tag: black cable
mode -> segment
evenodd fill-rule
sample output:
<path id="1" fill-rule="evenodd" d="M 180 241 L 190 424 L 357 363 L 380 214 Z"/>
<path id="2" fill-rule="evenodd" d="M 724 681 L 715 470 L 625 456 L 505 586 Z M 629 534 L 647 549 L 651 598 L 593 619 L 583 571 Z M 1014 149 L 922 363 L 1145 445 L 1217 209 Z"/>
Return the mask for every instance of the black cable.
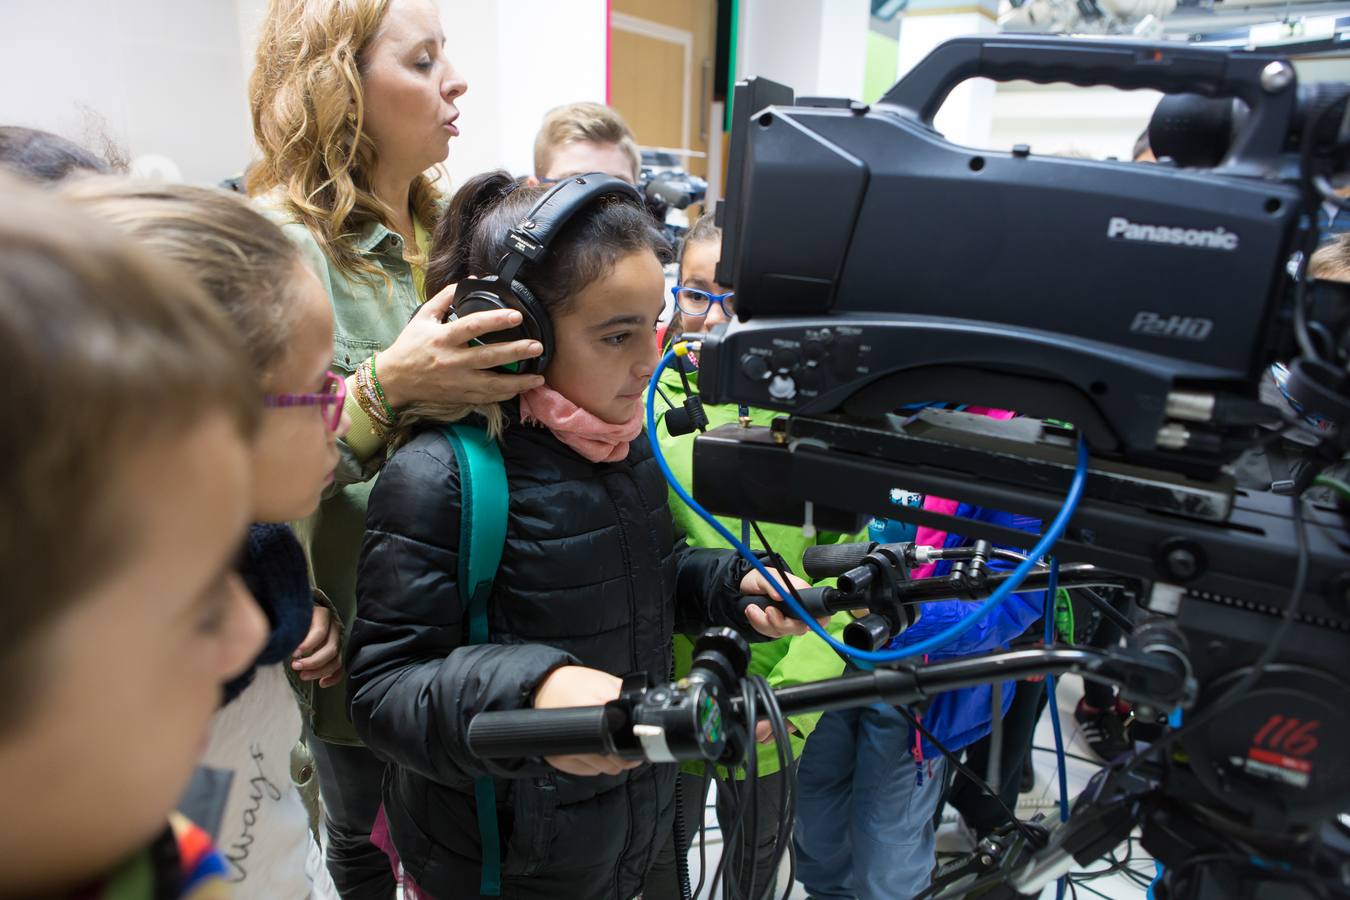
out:
<path id="1" fill-rule="evenodd" d="M 682 840 L 685 836 L 684 817 L 684 810 L 686 802 L 692 802 L 692 798 L 684 798 L 681 774 L 677 771 L 675 781 L 675 818 L 672 830 L 672 840 L 675 851 L 676 878 L 681 900 L 693 900 L 693 894 L 690 887 L 687 852 L 681 852 Z"/>
<path id="2" fill-rule="evenodd" d="M 1085 884 L 1081 886 L 1087 891 L 1099 897 L 1103 898 L 1103 900 L 1114 900 L 1111 897 Z M 1070 880 L 1071 887 L 1076 885 L 1074 881 Z"/>
<path id="3" fill-rule="evenodd" d="M 1133 758 L 1123 766 L 1121 773 L 1126 774 L 1139 765 L 1150 754 L 1162 752 L 1186 735 L 1196 731 L 1245 694 L 1256 682 L 1276 655 L 1281 645 L 1296 621 L 1306 583 L 1309 552 L 1303 513 L 1303 501 L 1300 495 L 1292 498 L 1297 554 L 1296 574 L 1289 604 L 1283 612 L 1282 621 L 1256 661 L 1241 679 L 1199 714 L 1181 727 L 1171 731 L 1144 750 L 1136 752 Z"/>
<path id="4" fill-rule="evenodd" d="M 789 816 L 789 805 L 792 799 L 790 788 L 790 768 L 786 765 L 792 754 L 789 746 L 785 756 L 783 743 L 786 739 L 786 724 L 768 683 L 762 676 L 751 676 L 761 694 L 761 698 L 774 742 L 781 785 L 779 794 L 777 827 L 771 856 L 770 881 L 767 892 L 769 897 L 773 897 L 778 867 L 781 862 L 783 842 L 785 838 L 784 822 Z M 756 850 L 756 865 L 758 869 L 758 844 Z"/>
<path id="5" fill-rule="evenodd" d="M 739 836 L 744 819 L 745 807 L 740 803 L 739 792 L 735 786 L 735 771 L 729 767 L 727 782 L 717 776 L 716 782 L 719 795 L 727 797 L 730 805 L 737 810 L 730 829 L 723 831 L 723 849 L 709 887 L 709 898 L 716 898 L 718 886 L 730 855 L 732 846 Z"/>
<path id="6" fill-rule="evenodd" d="M 793 582 L 789 579 L 781 556 L 775 552 L 756 521 L 748 520 L 757 538 L 768 556 L 770 564 L 779 575 L 780 583 L 784 585 L 796 600 L 801 603 L 801 596 Z M 789 832 L 784 841 L 790 839 L 790 831 L 795 818 L 795 777 L 791 770 L 792 753 L 790 743 L 785 739 L 782 745 L 786 748 L 788 765 L 780 769 L 785 773 L 784 791 L 792 793 L 793 800 L 790 808 L 791 814 L 784 821 L 780 822 L 780 831 L 785 830 Z M 789 877 L 783 900 L 787 900 L 792 885 L 795 880 L 795 858 L 789 844 Z M 774 704 L 775 709 L 777 704 L 775 699 Z"/>
<path id="7" fill-rule="evenodd" d="M 785 849 L 789 846 L 792 824 L 795 819 L 795 792 L 792 767 L 793 757 L 787 723 L 768 683 L 762 676 L 750 676 L 760 692 L 775 741 L 782 787 L 779 800 L 779 816 L 770 870 L 775 880 Z M 783 895 L 785 900 L 791 889 L 791 879 Z M 753 894 L 749 900 L 759 900 Z"/>
<path id="8" fill-rule="evenodd" d="M 783 774 L 783 805 L 785 809 L 785 818 L 780 824 L 780 846 L 784 849 L 779 853 L 786 852 L 788 859 L 788 876 L 782 900 L 788 900 L 795 882 L 795 851 L 792 838 L 795 821 L 797 798 L 795 759 L 791 743 L 791 733 L 788 720 L 784 717 L 774 696 L 772 707 L 782 726 L 780 763 Z M 776 861 L 774 870 L 776 875 L 778 865 Z"/>
<path id="9" fill-rule="evenodd" d="M 1131 835 L 1126 838 L 1126 855 L 1123 862 L 1127 863 L 1119 872 L 1133 882 L 1144 887 L 1150 886 L 1156 876 L 1156 871 L 1142 872 L 1128 864 L 1135 862 L 1135 848 L 1136 838 Z M 1151 857 L 1144 857 L 1144 861 L 1153 862 Z M 1111 855 L 1114 862 L 1114 850 Z"/>
<path id="10" fill-rule="evenodd" d="M 1334 359 L 1338 354 L 1336 338 L 1324 323 L 1315 320 L 1308 323 L 1308 328 L 1311 334 L 1323 342 L 1323 347 L 1326 358 Z"/>
<path id="11" fill-rule="evenodd" d="M 1070 591 L 1078 591 L 1084 594 L 1094 604 L 1102 615 L 1110 620 L 1127 635 L 1134 631 L 1134 625 L 1128 617 L 1118 611 L 1104 598 L 1091 588 L 1084 587 L 1082 588 L 1069 588 Z"/>
<path id="12" fill-rule="evenodd" d="M 757 694 L 763 706 L 763 717 L 769 721 L 776 743 L 786 732 L 786 726 L 771 689 L 761 675 L 747 676 L 746 682 Z M 758 875 L 759 861 L 758 832 L 755 828 L 750 838 L 748 852 L 752 870 L 745 900 L 758 900 Z M 771 871 L 776 874 L 780 862 L 784 828 L 783 821 L 790 815 L 786 805 L 789 799 L 786 789 L 779 798 L 778 825 L 775 835 L 773 863 Z M 747 790 L 752 790 L 756 809 L 752 811 L 752 818 L 757 815 L 759 796 L 758 780 L 751 786 L 747 785 Z M 751 739 L 750 752 L 758 756 L 758 742 Z M 784 758 L 780 743 L 776 748 L 781 767 Z M 779 768 L 785 777 L 791 773 L 787 768 Z M 738 876 L 736 896 L 740 896 Z M 772 895 L 772 884 L 769 890 Z M 788 759 L 791 752 L 789 746 Z"/>
<path id="13" fill-rule="evenodd" d="M 1107 854 L 1109 865 L 1101 869 L 1095 870 L 1090 870 L 1069 874 L 1069 880 L 1089 881 L 1119 873 L 1128 867 L 1129 863 L 1132 859 L 1132 839 L 1126 839 L 1126 854 L 1123 859 L 1117 858 L 1114 849 Z"/>
<path id="14" fill-rule="evenodd" d="M 742 867 L 734 879 L 728 879 L 727 887 L 732 897 L 738 897 L 747 862 L 750 868 L 748 887 L 746 894 L 747 900 L 755 900 L 755 891 L 757 876 L 757 862 L 759 811 L 758 770 L 758 748 L 754 739 L 757 720 L 757 706 L 759 698 L 758 686 L 753 679 L 748 679 L 743 685 L 743 698 L 750 704 L 746 711 L 748 733 L 748 750 L 745 766 L 746 773 L 745 786 L 749 809 L 749 831 L 742 834 L 741 840 L 744 851 L 741 857 Z"/>
<path id="15" fill-rule="evenodd" d="M 1122 872 L 1130 881 L 1144 888 L 1151 887 L 1156 877 L 1156 872 L 1147 874 L 1131 869 L 1127 869 Z"/>
<path id="16" fill-rule="evenodd" d="M 724 780 L 721 775 L 714 778 L 714 783 L 717 787 L 717 800 L 719 804 L 724 796 L 729 807 L 736 811 L 736 815 L 732 816 L 732 827 L 722 827 L 722 852 L 713 869 L 713 879 L 707 888 L 707 897 L 717 897 L 717 886 L 721 881 L 722 871 L 725 867 L 730 853 L 729 848 L 740 834 L 741 824 L 745 820 L 744 807 L 741 807 L 740 792 L 736 787 L 736 770 L 729 765 L 726 774 L 729 778 Z"/>
<path id="17" fill-rule="evenodd" d="M 1063 755 L 1067 758 L 1077 760 L 1094 766 L 1100 769 L 1104 764 L 1102 761 L 1065 751 Z M 1058 751 L 1054 748 L 1033 745 L 1033 750 L 1057 755 Z"/>
<path id="18" fill-rule="evenodd" d="M 799 604 L 802 602 L 799 592 L 787 575 L 782 558 L 773 550 L 756 521 L 748 520 L 757 538 L 769 557 L 771 564 L 779 576 L 780 581 Z"/>
<path id="19" fill-rule="evenodd" d="M 755 691 L 764 708 L 763 714 L 769 721 L 774 733 L 784 784 L 784 790 L 779 802 L 779 824 L 774 845 L 775 851 L 771 871 L 776 873 L 781 863 L 784 850 L 788 846 L 792 824 L 795 820 L 795 798 L 792 767 L 793 757 L 786 723 L 772 690 L 762 676 L 749 676 L 744 684 Z M 743 790 L 734 790 L 719 780 L 719 790 L 724 791 L 737 810 L 737 822 L 741 821 L 749 807 L 752 823 L 758 815 L 758 782 L 749 780 L 751 776 L 758 778 L 757 760 L 746 767 L 747 776 Z M 757 886 L 758 853 L 757 824 L 751 831 L 747 849 L 744 833 L 736 833 L 743 840 L 737 858 L 744 858 L 748 853 L 754 866 L 749 887 L 753 892 Z M 730 873 L 723 888 L 728 896 L 741 897 L 739 873 L 730 871 L 735 868 L 734 863 L 727 866 Z M 728 837 L 724 845 L 723 858 L 725 863 L 736 838 Z M 749 752 L 757 755 L 757 743 L 751 739 Z M 746 900 L 758 900 L 751 892 Z M 715 895 L 716 879 L 710 893 Z M 791 891 L 792 881 L 790 877 L 787 892 Z M 732 772 L 731 784 L 736 784 L 736 780 Z M 747 803 L 742 797 L 754 798 Z"/>
<path id="20" fill-rule="evenodd" d="M 724 836 L 724 850 L 710 887 L 710 896 L 715 896 L 718 882 L 735 840 L 739 837 L 750 859 L 752 867 L 749 886 L 749 900 L 754 900 L 757 872 L 757 829 L 758 823 L 757 746 L 753 736 L 756 720 L 754 701 L 748 699 L 747 718 L 750 727 L 748 761 L 746 768 L 746 790 L 751 799 L 748 804 L 736 801 L 737 815 L 736 823 L 731 832 Z M 767 700 L 771 719 L 776 714 L 782 730 L 780 746 L 786 749 L 787 764 L 780 769 L 784 774 L 783 796 L 781 800 L 778 839 L 775 844 L 775 874 L 781 859 L 781 848 L 790 837 L 791 824 L 795 819 L 795 800 L 793 793 L 791 764 L 792 754 L 785 723 L 771 690 L 761 677 L 763 697 Z M 802 598 L 788 577 L 781 559 L 772 549 L 755 520 L 747 520 L 757 536 L 780 580 L 800 604 Z M 700 875 L 698 887 L 693 893 L 696 898 L 703 885 L 705 857 L 704 859 L 703 828 L 700 832 Z M 738 832 L 747 804 L 750 808 L 750 836 L 748 840 Z M 679 365 L 676 370 L 687 395 L 694 394 L 685 367 Z M 739 878 L 728 878 L 723 890 L 739 895 Z M 672 411 L 677 407 L 658 385 L 657 392 Z M 728 771 L 730 784 L 734 786 L 736 779 L 733 771 Z M 733 788 L 728 796 L 740 794 Z M 723 790 L 723 783 L 718 779 L 719 791 Z M 704 432 L 707 428 L 700 426 L 699 431 Z M 790 877 L 788 888 L 790 892 L 792 881 Z M 734 889 L 729 886 L 734 881 L 736 885 Z M 784 758 L 780 749 L 780 762 Z"/>
<path id="21" fill-rule="evenodd" d="M 1191 811 L 1203 826 L 1207 825 L 1217 833 L 1231 840 L 1244 853 L 1250 856 L 1295 855 L 1303 851 L 1309 843 L 1310 835 L 1295 832 L 1291 835 L 1285 835 L 1265 829 L 1248 826 L 1229 820 L 1217 812 L 1196 804 Z"/>
<path id="22" fill-rule="evenodd" d="M 782 900 L 788 900 L 795 880 L 795 851 L 793 839 L 797 806 L 796 761 L 791 745 L 791 731 L 787 719 L 783 717 L 783 786 L 785 794 L 785 819 L 782 825 L 782 847 L 788 861 L 788 876 Z"/>
<path id="23" fill-rule="evenodd" d="M 665 393 L 658 384 L 657 393 L 672 411 L 678 408 Z"/>
<path id="24" fill-rule="evenodd" d="M 677 356 L 676 365 L 676 370 L 681 382 L 687 397 L 691 397 L 695 395 L 690 382 L 684 363 Z M 700 427 L 700 431 L 704 430 Z"/>
<path id="25" fill-rule="evenodd" d="M 738 841 L 742 836 L 746 809 L 750 804 L 742 801 L 734 769 L 728 767 L 728 779 L 725 783 L 719 778 L 717 782 L 719 793 L 724 791 L 736 813 L 731 830 L 724 832 L 723 850 L 710 885 L 709 896 L 713 898 L 717 897 L 717 889 Z M 748 682 L 742 682 L 742 710 L 751 728 L 748 738 L 753 748 L 753 724 L 757 719 L 754 694 L 748 686 Z M 747 755 L 747 790 L 752 789 L 748 778 L 752 772 L 756 773 L 757 756 L 752 752 Z M 724 892 L 730 895 L 730 889 L 724 885 Z M 734 879 L 729 878 L 728 883 Z"/>
<path id="26" fill-rule="evenodd" d="M 792 769 L 792 754 L 789 737 L 784 737 L 781 746 L 786 749 L 786 764 L 779 769 L 784 773 L 783 791 L 786 795 L 790 793 L 792 798 L 788 816 L 780 820 L 780 835 L 779 846 L 790 839 L 792 826 L 795 821 L 795 775 Z M 753 520 L 748 520 L 766 553 L 770 563 L 779 576 L 780 581 L 800 604 L 802 602 L 799 592 L 787 575 L 781 556 L 774 551 L 757 523 Z M 795 879 L 795 857 L 789 844 L 789 878 L 782 900 L 788 900 L 788 896 Z M 777 702 L 775 697 L 771 705 L 781 719 L 781 710 L 777 710 Z M 784 720 L 784 731 L 786 734 L 786 720 Z M 777 872 L 777 863 L 773 871 Z"/>
<path id="27" fill-rule="evenodd" d="M 1311 279 L 1307 276 L 1307 269 L 1312 255 L 1316 249 L 1317 233 L 1314 228 L 1310 233 L 1312 237 L 1305 241 L 1299 268 L 1296 273 L 1298 278 L 1295 290 L 1294 311 L 1294 332 L 1301 354 L 1309 360 L 1320 361 L 1321 357 L 1309 334 L 1307 305 L 1310 295 L 1306 288 Z"/>
<path id="28" fill-rule="evenodd" d="M 948 750 L 906 707 L 896 705 L 895 709 L 931 744 L 951 763 L 956 770 L 995 800 L 1009 822 L 1033 848 L 1040 849 L 1044 844 L 1040 837 L 1017 818 L 1015 814 L 988 784 L 960 761 L 955 754 Z"/>

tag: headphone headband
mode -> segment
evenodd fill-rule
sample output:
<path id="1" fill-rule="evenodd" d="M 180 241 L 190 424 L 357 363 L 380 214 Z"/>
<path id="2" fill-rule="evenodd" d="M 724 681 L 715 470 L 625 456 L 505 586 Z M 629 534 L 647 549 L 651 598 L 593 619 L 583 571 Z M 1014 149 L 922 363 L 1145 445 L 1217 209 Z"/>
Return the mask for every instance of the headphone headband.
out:
<path id="1" fill-rule="evenodd" d="M 599 172 L 562 179 L 546 192 L 527 213 L 525 219 L 508 233 L 506 239 L 509 249 L 497 266 L 499 276 L 509 283 L 525 260 L 536 262 L 545 255 L 549 244 L 570 218 L 600 197 L 611 194 L 623 196 L 641 205 L 642 199 L 634 185 Z"/>
<path id="2" fill-rule="evenodd" d="M 516 371 L 523 373 L 540 373 L 546 368 L 553 355 L 553 332 L 547 311 L 533 296 L 526 285 L 514 280 L 525 260 L 538 261 L 546 254 L 549 244 L 570 218 L 600 196 L 615 194 L 641 204 L 641 196 L 633 186 L 619 179 L 596 173 L 569 178 L 559 182 L 542 195 L 519 224 L 507 233 L 508 248 L 497 264 L 496 276 L 485 278 L 465 278 L 457 284 L 452 313 L 462 315 L 493 309 L 517 309 L 522 315 L 521 325 L 485 335 L 479 340 L 484 343 L 498 343 L 525 338 L 538 340 L 544 347 L 541 356 L 519 362 Z"/>

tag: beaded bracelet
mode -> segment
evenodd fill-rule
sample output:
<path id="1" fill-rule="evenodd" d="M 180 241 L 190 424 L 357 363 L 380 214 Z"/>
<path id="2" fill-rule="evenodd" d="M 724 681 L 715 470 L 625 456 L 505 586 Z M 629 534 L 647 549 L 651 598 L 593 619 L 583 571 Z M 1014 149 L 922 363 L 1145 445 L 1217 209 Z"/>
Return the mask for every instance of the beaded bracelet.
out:
<path id="1" fill-rule="evenodd" d="M 375 420 L 369 408 L 369 402 L 366 393 L 366 389 L 364 369 L 363 365 L 358 365 L 353 374 L 355 382 L 353 394 L 356 399 L 359 406 L 364 414 L 374 422 Z"/>
<path id="2" fill-rule="evenodd" d="M 365 388 L 367 401 L 378 420 L 387 425 L 392 425 L 394 418 L 393 410 L 382 399 L 376 387 L 372 370 L 368 363 L 364 370 L 365 382 Z"/>
<path id="3" fill-rule="evenodd" d="M 373 385 L 375 393 L 380 403 L 383 407 L 390 422 L 396 417 L 393 409 L 386 399 L 383 390 L 376 373 L 376 360 L 378 353 L 372 355 L 369 361 L 369 372 L 370 380 Z"/>
<path id="4" fill-rule="evenodd" d="M 370 433 L 375 437 L 382 441 L 386 439 L 392 424 L 383 421 L 378 418 L 363 404 L 370 426 Z"/>
<path id="5" fill-rule="evenodd" d="M 357 389 L 355 393 L 358 404 L 370 420 L 372 424 L 372 431 L 378 436 L 383 436 L 384 431 L 392 426 L 392 418 L 386 417 L 373 388 L 370 383 L 369 373 L 367 363 L 363 363 L 356 368 L 355 376 Z"/>

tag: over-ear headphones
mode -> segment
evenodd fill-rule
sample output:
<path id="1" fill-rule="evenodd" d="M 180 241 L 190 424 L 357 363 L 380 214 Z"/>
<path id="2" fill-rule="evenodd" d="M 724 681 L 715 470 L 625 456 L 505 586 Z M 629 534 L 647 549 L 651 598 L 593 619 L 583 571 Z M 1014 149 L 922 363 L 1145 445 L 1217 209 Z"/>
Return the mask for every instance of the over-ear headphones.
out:
<path id="1" fill-rule="evenodd" d="M 507 235 L 508 250 L 499 261 L 494 275 L 461 280 L 457 285 L 451 315 L 460 318 L 473 313 L 501 309 L 515 309 L 523 315 L 521 325 L 512 328 L 485 334 L 479 339 L 482 343 L 499 343 L 527 339 L 538 340 L 543 346 L 542 355 L 520 362 L 513 370 L 523 374 L 541 373 L 549 363 L 555 348 L 552 326 L 547 312 L 525 284 L 516 279 L 520 268 L 527 261 L 538 263 L 546 255 L 549 245 L 570 218 L 602 196 L 616 194 L 642 204 L 641 195 L 631 184 L 604 174 L 595 173 L 563 179 L 547 191 Z"/>

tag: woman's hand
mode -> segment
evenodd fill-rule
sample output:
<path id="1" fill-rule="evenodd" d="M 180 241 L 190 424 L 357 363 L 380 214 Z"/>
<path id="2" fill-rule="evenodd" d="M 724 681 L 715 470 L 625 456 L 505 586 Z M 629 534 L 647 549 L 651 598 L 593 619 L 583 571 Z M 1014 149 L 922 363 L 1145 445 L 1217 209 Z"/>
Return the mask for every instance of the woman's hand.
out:
<path id="1" fill-rule="evenodd" d="M 575 665 L 560 667 L 552 671 L 536 688 L 532 706 L 537 709 L 594 706 L 602 705 L 618 697 L 622 684 L 621 679 L 606 672 Z M 617 756 L 594 754 L 576 754 L 545 757 L 545 761 L 558 770 L 576 776 L 614 775 L 640 765 L 640 761 L 623 759 Z"/>
<path id="2" fill-rule="evenodd" d="M 756 606 L 747 606 L 744 611 L 749 624 L 761 634 L 774 638 L 805 634 L 809 629 L 805 623 L 795 618 L 790 618 L 772 604 L 765 604 L 763 608 Z M 780 602 L 781 598 L 757 570 L 750 570 L 742 580 L 739 588 L 741 595 L 764 596 Z M 811 587 L 809 583 L 789 572 L 786 577 L 798 591 Z M 827 627 L 828 618 L 816 620 L 823 628 Z"/>
<path id="3" fill-rule="evenodd" d="M 343 669 L 342 661 L 339 651 L 340 626 L 338 621 L 324 605 L 315 604 L 309 632 L 293 653 L 292 667 L 299 672 L 300 681 L 318 681 L 320 687 L 329 688 L 340 680 Z"/>
<path id="4" fill-rule="evenodd" d="M 537 356 L 543 351 L 539 341 L 521 340 L 501 344 L 469 345 L 469 341 L 482 335 L 520 325 L 522 315 L 514 309 L 479 313 L 449 323 L 441 322 L 452 303 L 455 287 L 451 284 L 421 306 L 391 346 L 378 354 L 376 373 L 388 404 L 396 408 L 419 402 L 484 404 L 509 400 L 524 391 L 544 384 L 539 375 L 514 375 L 491 371 L 496 367 Z"/>

